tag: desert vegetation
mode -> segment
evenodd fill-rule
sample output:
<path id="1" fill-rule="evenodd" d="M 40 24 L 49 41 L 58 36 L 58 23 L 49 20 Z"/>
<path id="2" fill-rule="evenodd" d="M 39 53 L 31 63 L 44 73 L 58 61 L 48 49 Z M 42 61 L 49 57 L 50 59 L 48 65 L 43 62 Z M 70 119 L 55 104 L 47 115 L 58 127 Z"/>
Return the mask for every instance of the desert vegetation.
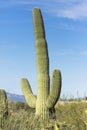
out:
<path id="1" fill-rule="evenodd" d="M 55 115 L 53 110 L 51 113 L 50 117 L 47 122 L 46 129 L 49 130 L 53 129 L 54 130 L 55 126 L 55 123 L 58 127 L 58 130 L 87 130 L 87 100 L 85 99 L 79 101 L 75 99 L 72 100 L 74 101 L 66 101 L 62 99 L 62 101 L 60 100 L 55 106 Z M 35 113 L 35 109 L 28 106 L 28 104 L 20 102 L 13 102 L 9 100 L 7 100 L 8 102 L 6 110 L 6 114 L 4 116 L 1 112 L 0 115 L 0 130 L 31 130 L 30 126 L 32 122 L 33 121 L 35 129 L 39 128 L 38 129 L 38 130 L 40 129 L 39 124 L 39 119 L 36 123 L 34 120 Z M 2 107 L 0 107 L 0 111 L 2 111 Z M 1 99 L 0 101 L 1 103 Z"/>
<path id="2" fill-rule="evenodd" d="M 58 101 L 60 97 L 61 90 L 62 78 L 61 73 L 59 69 L 55 69 L 53 72 L 52 77 L 52 84 L 50 89 L 50 85 L 49 66 L 49 60 L 47 43 L 46 41 L 44 25 L 42 16 L 41 11 L 40 9 L 36 8 L 33 11 L 34 26 L 34 30 L 36 39 L 36 59 L 37 63 L 38 81 L 38 91 L 37 96 L 32 93 L 31 87 L 27 79 L 22 77 L 21 82 L 22 90 L 27 103 L 28 104 L 26 104 L 19 102 L 11 102 L 11 101 L 7 99 L 6 93 L 4 90 L 0 90 L 0 130 L 87 130 L 87 105 L 86 98 L 87 100 L 86 96 L 84 102 L 80 101 L 80 100 L 75 101 L 71 97 L 69 101 L 62 100 Z"/>

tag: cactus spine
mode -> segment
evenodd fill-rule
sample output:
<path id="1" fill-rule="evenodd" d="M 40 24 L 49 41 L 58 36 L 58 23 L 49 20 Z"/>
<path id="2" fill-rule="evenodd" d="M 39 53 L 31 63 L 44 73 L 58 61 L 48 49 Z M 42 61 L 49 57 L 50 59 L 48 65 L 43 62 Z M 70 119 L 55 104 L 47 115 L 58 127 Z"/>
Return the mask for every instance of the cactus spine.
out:
<path id="1" fill-rule="evenodd" d="M 31 90 L 28 80 L 24 78 L 22 79 L 21 80 L 22 91 L 23 91 L 25 97 L 27 102 L 31 107 L 36 108 L 36 116 L 38 116 L 42 118 L 42 120 L 44 120 L 48 119 L 49 109 L 54 107 L 60 95 L 61 87 L 61 74 L 59 70 L 55 69 L 53 72 L 52 81 L 52 86 L 50 91 L 50 85 L 49 68 L 49 62 L 48 49 L 46 40 L 45 35 L 44 25 L 41 12 L 40 9 L 36 8 L 34 8 L 33 13 L 34 25 L 34 29 L 36 40 L 36 60 L 37 64 L 38 80 L 38 92 L 37 97 L 34 96 Z"/>

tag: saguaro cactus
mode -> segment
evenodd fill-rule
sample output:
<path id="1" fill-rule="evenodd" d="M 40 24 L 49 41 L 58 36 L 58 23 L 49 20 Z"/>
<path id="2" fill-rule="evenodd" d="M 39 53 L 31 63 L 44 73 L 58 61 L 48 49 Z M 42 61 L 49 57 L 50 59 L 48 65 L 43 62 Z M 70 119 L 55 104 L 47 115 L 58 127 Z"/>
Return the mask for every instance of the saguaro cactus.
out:
<path id="1" fill-rule="evenodd" d="M 34 8 L 33 13 L 34 25 L 34 29 L 36 40 L 36 57 L 38 77 L 38 92 L 37 97 L 33 95 L 30 85 L 27 79 L 25 78 L 21 79 L 21 82 L 22 90 L 24 94 L 26 100 L 30 107 L 36 108 L 36 115 L 44 120 L 48 119 L 49 115 L 49 109 L 54 107 L 54 106 L 59 98 L 61 89 L 61 74 L 59 70 L 55 69 L 53 72 L 52 78 L 52 82 L 51 91 L 50 89 L 50 85 L 49 68 L 49 62 L 48 49 L 46 40 L 45 35 L 44 25 L 41 12 L 40 9 L 36 8 Z"/>
<path id="2" fill-rule="evenodd" d="M 0 89 L 0 128 L 4 127 L 3 126 L 4 121 L 4 117 L 6 117 L 8 113 L 7 104 L 7 97 L 6 92 L 2 89 Z"/>

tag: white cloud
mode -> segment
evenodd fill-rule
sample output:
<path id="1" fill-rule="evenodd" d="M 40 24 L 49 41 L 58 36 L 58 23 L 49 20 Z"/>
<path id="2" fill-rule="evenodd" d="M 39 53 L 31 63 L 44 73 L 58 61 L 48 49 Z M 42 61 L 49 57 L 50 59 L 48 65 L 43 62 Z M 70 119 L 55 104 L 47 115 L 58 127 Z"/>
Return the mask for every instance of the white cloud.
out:
<path id="1" fill-rule="evenodd" d="M 3 0 L 5 1 L 1 1 L 0 4 L 0 8 L 4 7 L 15 6 L 19 5 L 19 6 L 23 5 L 25 6 L 34 5 L 35 7 L 38 6 L 44 9 L 42 10 L 44 11 L 58 17 L 64 17 L 69 19 L 73 19 L 75 20 L 80 19 L 87 18 L 87 0 L 44 0 L 40 1 L 32 0 L 34 1 L 26 0 Z"/>
<path id="2" fill-rule="evenodd" d="M 78 4 L 74 4 L 68 8 L 62 9 L 60 10 L 60 14 L 57 14 L 63 17 L 69 18 L 72 19 L 78 19 L 87 18 L 87 1 L 82 1 L 84 2 L 79 2 Z"/>

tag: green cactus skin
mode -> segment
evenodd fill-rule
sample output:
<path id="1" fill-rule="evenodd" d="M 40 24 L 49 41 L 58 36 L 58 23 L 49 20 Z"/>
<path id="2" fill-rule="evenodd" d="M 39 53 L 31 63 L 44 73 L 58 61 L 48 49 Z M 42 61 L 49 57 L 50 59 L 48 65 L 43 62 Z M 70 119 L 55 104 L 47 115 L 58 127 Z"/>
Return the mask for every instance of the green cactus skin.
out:
<path id="1" fill-rule="evenodd" d="M 0 128 L 4 127 L 3 126 L 4 120 L 4 116 L 6 118 L 8 114 L 8 110 L 7 101 L 7 97 L 6 92 L 2 89 L 0 89 Z"/>
<path id="2" fill-rule="evenodd" d="M 53 71 L 52 82 L 51 92 L 50 89 L 50 85 L 49 68 L 49 62 L 48 49 L 46 40 L 45 35 L 44 25 L 41 12 L 39 8 L 34 8 L 33 13 L 34 25 L 34 29 L 36 40 L 36 60 L 37 64 L 38 80 L 38 91 L 37 98 L 33 95 L 29 84 L 27 80 L 28 79 L 22 79 L 21 82 L 22 89 L 25 96 L 26 100 L 28 104 L 35 104 L 30 106 L 34 106 L 36 109 L 36 115 L 37 117 L 41 117 L 43 120 L 47 120 L 49 117 L 49 109 L 54 107 L 54 106 L 59 98 L 61 90 L 61 72 L 58 70 L 57 69 Z"/>
<path id="3" fill-rule="evenodd" d="M 46 102 L 48 108 L 50 108 L 54 107 L 54 106 L 58 100 L 60 96 L 61 88 L 61 81 L 60 83 L 61 79 L 61 75 L 60 71 L 56 69 L 56 70 L 53 71 L 52 80 L 52 84 L 50 94 L 47 100 L 47 104 Z"/>
<path id="4" fill-rule="evenodd" d="M 2 101 L 2 103 L 6 102 L 7 98 L 6 92 L 2 89 L 0 89 L 0 104 Z"/>
<path id="5" fill-rule="evenodd" d="M 0 109 L 2 107 L 4 110 L 7 104 L 7 97 L 6 92 L 2 89 L 0 89 Z"/>
<path id="6" fill-rule="evenodd" d="M 33 95 L 30 85 L 27 79 L 22 79 L 21 82 L 22 86 L 22 90 L 28 105 L 32 108 L 35 108 L 36 106 L 36 96 Z"/>

